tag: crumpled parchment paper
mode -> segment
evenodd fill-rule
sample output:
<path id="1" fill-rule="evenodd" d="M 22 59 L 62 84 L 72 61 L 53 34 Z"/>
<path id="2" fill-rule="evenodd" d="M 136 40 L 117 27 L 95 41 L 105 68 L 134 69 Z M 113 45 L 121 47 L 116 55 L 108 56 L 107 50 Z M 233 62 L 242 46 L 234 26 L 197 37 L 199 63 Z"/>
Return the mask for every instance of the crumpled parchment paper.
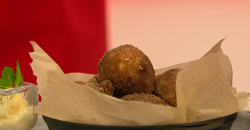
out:
<path id="1" fill-rule="evenodd" d="M 234 87 L 232 87 L 232 67 L 229 58 L 223 54 L 221 47 L 223 39 L 202 57 L 200 59 L 156 70 L 156 75 L 162 73 L 171 68 L 183 68 L 183 70 L 179 72 L 176 81 L 177 101 L 178 107 L 173 107 L 133 101 L 124 101 L 117 98 L 106 95 L 94 90 L 88 86 L 84 86 L 74 83 L 74 81 L 86 81 L 95 75 L 80 73 L 73 73 L 65 74 L 58 64 L 37 44 L 33 41 L 30 41 L 35 51 L 30 53 L 30 55 L 33 60 L 31 65 L 34 73 L 37 77 L 39 92 L 43 99 L 41 103 L 35 108 L 34 112 L 38 114 L 65 121 L 88 124 L 124 126 L 160 125 L 188 123 L 196 122 L 228 115 L 239 111 L 246 107 L 249 95 L 247 92 L 242 92 L 238 93 Z"/>

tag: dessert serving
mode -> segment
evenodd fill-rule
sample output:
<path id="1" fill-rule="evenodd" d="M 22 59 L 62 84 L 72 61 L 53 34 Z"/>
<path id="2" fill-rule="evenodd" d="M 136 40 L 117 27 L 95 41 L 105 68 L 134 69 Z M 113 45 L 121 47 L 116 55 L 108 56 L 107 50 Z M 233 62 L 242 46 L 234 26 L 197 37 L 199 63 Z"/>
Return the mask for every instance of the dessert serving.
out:
<path id="1" fill-rule="evenodd" d="M 2 73 L 2 78 L 0 78 L 0 129 L 3 130 L 30 130 L 35 126 L 37 119 L 37 114 L 34 114 L 33 111 L 34 106 L 36 106 L 38 102 L 38 88 L 33 84 L 25 82 L 23 82 L 23 78 L 19 65 L 18 60 L 17 62 L 16 73 L 13 72 L 15 71 L 11 68 L 6 66 L 3 70 Z"/>
<path id="2" fill-rule="evenodd" d="M 98 74 L 86 82 L 82 81 L 75 81 L 82 85 L 89 86 L 94 89 L 103 93 L 128 101 L 140 101 L 157 104 L 168 105 L 175 107 L 177 106 L 176 95 L 176 91 L 175 87 L 176 85 L 175 81 L 177 77 L 177 74 L 181 69 L 176 68 L 168 70 L 162 74 L 156 75 L 152 64 L 149 58 L 139 49 L 131 45 L 126 44 L 110 50 L 105 53 L 98 63 Z"/>
<path id="3" fill-rule="evenodd" d="M 114 126 L 152 126 L 181 124 L 198 122 L 227 116 L 242 110 L 247 104 L 249 93 L 245 92 L 235 92 L 232 83 L 232 68 L 230 60 L 223 52 L 220 46 L 224 39 L 217 43 L 214 47 L 203 56 L 196 60 L 160 69 L 154 69 L 150 59 L 139 49 L 131 45 L 122 45 L 106 52 L 97 65 L 98 74 L 74 73 L 65 74 L 58 64 L 43 50 L 34 42 L 31 43 L 35 51 L 29 54 L 33 60 L 32 66 L 33 71 L 37 78 L 39 89 L 39 93 L 42 97 L 42 102 L 36 107 L 34 112 L 43 116 L 63 121 L 91 125 Z M 160 58 L 167 60 L 163 57 Z"/>

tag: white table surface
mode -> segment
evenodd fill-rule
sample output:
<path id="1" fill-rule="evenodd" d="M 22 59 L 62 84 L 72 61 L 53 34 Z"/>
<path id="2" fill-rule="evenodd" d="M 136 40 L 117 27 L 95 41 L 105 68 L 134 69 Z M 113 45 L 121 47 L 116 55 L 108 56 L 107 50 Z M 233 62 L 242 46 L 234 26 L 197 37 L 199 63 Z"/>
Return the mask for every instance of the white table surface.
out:
<path id="1" fill-rule="evenodd" d="M 37 122 L 35 126 L 32 130 L 49 130 L 46 123 L 44 121 L 41 115 L 39 115 L 38 118 Z"/>
<path id="2" fill-rule="evenodd" d="M 250 130 L 250 111 L 242 111 L 240 112 L 239 112 L 237 117 L 233 124 L 232 128 L 230 129 L 233 130 Z M 38 118 L 38 120 L 35 127 L 31 130 L 49 130 L 47 126 L 42 117 L 42 116 L 39 115 Z"/>

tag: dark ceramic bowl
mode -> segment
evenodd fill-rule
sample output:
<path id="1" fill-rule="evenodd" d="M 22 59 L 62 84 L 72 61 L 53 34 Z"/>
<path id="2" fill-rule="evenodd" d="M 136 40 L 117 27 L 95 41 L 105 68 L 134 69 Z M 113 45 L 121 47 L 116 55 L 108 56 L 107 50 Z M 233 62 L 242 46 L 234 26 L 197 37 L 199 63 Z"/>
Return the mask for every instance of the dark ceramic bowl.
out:
<path id="1" fill-rule="evenodd" d="M 233 123 L 237 116 L 237 113 L 232 114 L 227 116 L 214 119 L 200 122 L 184 124 L 176 125 L 172 125 L 152 126 L 108 126 L 96 125 L 82 124 L 69 122 L 63 121 L 58 120 L 43 116 L 44 121 L 46 122 L 49 129 L 50 130 L 230 130 Z"/>

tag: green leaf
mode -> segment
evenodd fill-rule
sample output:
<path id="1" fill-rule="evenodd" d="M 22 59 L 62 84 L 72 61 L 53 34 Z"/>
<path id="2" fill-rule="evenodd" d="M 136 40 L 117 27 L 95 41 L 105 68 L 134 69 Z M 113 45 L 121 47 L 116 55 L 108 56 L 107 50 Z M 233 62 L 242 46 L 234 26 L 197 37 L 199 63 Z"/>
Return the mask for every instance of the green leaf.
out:
<path id="1" fill-rule="evenodd" d="M 18 87 L 22 85 L 20 84 L 22 84 L 24 80 L 23 81 L 23 76 L 21 72 L 19 63 L 20 62 L 16 61 L 16 68 L 15 81 L 15 87 Z"/>
<path id="2" fill-rule="evenodd" d="M 8 86 L 8 83 L 3 80 L 5 79 L 1 78 L 0 79 L 0 88 L 3 88 L 4 86 Z"/>
<path id="3" fill-rule="evenodd" d="M 20 69 L 19 63 L 17 60 L 16 65 L 16 74 L 15 74 L 13 69 L 7 66 L 2 70 L 2 78 L 0 78 L 0 88 L 5 89 L 16 87 L 20 87 L 24 80 L 23 81 L 23 76 Z"/>
<path id="4" fill-rule="evenodd" d="M 9 89 L 13 87 L 4 86 L 0 86 L 0 88 L 5 89 Z"/>
<path id="5" fill-rule="evenodd" d="M 0 86 L 11 87 L 13 87 L 14 79 L 15 76 L 14 71 L 12 68 L 6 66 L 3 70 L 2 73 L 2 78 L 0 80 Z"/>

